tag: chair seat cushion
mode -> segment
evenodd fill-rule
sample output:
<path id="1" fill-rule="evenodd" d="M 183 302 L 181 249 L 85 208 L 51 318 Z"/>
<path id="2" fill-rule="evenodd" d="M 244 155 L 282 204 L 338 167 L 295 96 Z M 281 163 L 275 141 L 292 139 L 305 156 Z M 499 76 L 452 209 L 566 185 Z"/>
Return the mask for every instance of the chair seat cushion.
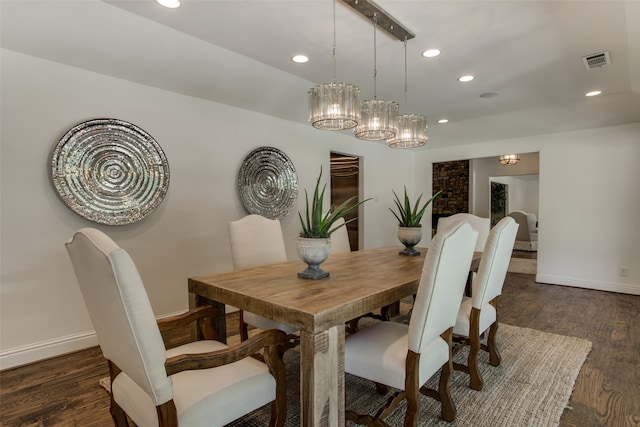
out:
<path id="1" fill-rule="evenodd" d="M 181 372 L 172 376 L 173 386 L 173 397 L 180 426 L 222 426 L 274 400 L 276 384 L 266 365 L 252 358 L 247 358 L 240 361 L 216 368 Z M 116 401 L 139 426 L 158 426 L 155 406 L 147 394 L 124 373 L 120 373 L 115 379 L 112 385 L 113 395 Z M 192 354 L 218 350 L 228 347 L 224 344 L 216 341 L 197 341 L 167 351 L 167 358 L 180 354 Z"/>
<path id="2" fill-rule="evenodd" d="M 381 383 L 401 390 L 405 389 L 405 365 L 408 349 L 408 325 L 391 322 L 381 322 L 375 324 L 347 337 L 345 344 L 345 372 L 373 381 Z M 419 380 L 421 386 L 449 360 L 449 349 L 447 343 L 439 336 L 428 344 L 422 352 L 420 359 L 420 371 Z"/>
<path id="3" fill-rule="evenodd" d="M 243 312 L 243 316 L 244 322 L 250 325 L 263 330 L 276 329 L 282 330 L 288 335 L 293 333 L 297 331 L 297 329 L 288 325 L 277 322 L 255 314 L 248 312 Z"/>
<path id="4" fill-rule="evenodd" d="M 472 308 L 472 297 L 464 297 L 459 309 L 456 322 L 453 332 L 454 335 L 469 336 L 470 320 L 470 316 Z M 482 333 L 490 327 L 496 320 L 496 310 L 491 304 L 487 303 L 481 308 L 480 317 L 479 332 Z"/>

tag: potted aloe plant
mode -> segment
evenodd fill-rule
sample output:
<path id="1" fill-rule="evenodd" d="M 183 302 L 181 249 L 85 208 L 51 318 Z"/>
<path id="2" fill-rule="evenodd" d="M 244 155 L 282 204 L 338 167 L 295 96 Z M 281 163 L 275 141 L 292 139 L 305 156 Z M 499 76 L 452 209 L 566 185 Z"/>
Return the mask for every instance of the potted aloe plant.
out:
<path id="1" fill-rule="evenodd" d="M 421 194 L 413 205 L 407 194 L 406 187 L 404 187 L 404 198 L 402 202 L 394 190 L 393 193 L 395 197 L 394 202 L 397 208 L 397 212 L 390 208 L 389 209 L 398 221 L 398 237 L 401 243 L 405 244 L 405 249 L 399 252 L 400 255 L 413 256 L 417 256 L 421 253 L 414 248 L 417 243 L 422 239 L 422 232 L 421 221 L 426 209 L 429 205 L 442 191 L 439 191 L 435 194 L 421 206 L 420 203 L 423 195 Z"/>
<path id="2" fill-rule="evenodd" d="M 299 256 L 308 266 L 306 270 L 298 273 L 299 278 L 320 279 L 329 276 L 329 273 L 320 269 L 319 265 L 327 259 L 331 246 L 330 236 L 337 229 L 357 219 L 353 218 L 339 225 L 334 225 L 337 220 L 344 217 L 370 199 L 357 202 L 357 197 L 353 196 L 336 207 L 331 207 L 328 212 L 324 211 L 323 204 L 326 182 L 320 191 L 320 183 L 322 175 L 322 167 L 315 186 L 311 204 L 306 190 L 305 189 L 306 210 L 304 218 L 299 211 L 299 217 L 302 228 L 297 240 L 297 251 Z"/>

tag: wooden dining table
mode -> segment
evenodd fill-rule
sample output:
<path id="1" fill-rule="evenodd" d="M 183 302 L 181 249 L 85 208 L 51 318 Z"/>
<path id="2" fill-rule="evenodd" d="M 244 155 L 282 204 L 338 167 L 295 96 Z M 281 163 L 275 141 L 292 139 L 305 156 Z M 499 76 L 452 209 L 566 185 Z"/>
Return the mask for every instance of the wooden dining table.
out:
<path id="1" fill-rule="evenodd" d="M 400 245 L 331 255 L 320 267 L 331 275 L 321 280 L 302 279 L 296 275 L 307 267 L 301 260 L 188 278 L 190 308 L 208 304 L 218 306 L 220 315 L 212 321 L 220 337 L 226 337 L 225 304 L 233 306 L 297 328 L 300 334 L 300 395 L 301 427 L 345 426 L 344 379 L 344 359 L 345 323 L 351 320 L 415 294 L 418 288 L 427 249 L 418 247 L 422 255 L 413 257 L 399 255 Z M 475 254 L 472 269 L 479 263 L 479 253 Z"/>

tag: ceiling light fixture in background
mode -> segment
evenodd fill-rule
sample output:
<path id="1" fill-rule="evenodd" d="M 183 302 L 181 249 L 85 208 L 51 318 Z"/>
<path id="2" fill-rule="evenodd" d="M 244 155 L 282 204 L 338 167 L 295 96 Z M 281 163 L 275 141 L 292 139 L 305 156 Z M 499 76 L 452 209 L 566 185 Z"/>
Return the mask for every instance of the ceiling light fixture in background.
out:
<path id="1" fill-rule="evenodd" d="M 441 54 L 440 50 L 436 49 L 429 49 L 422 52 L 422 56 L 426 58 L 432 58 L 437 56 Z"/>
<path id="2" fill-rule="evenodd" d="M 427 117 L 422 115 L 410 114 L 406 114 L 407 106 L 407 95 L 408 89 L 407 68 L 407 40 L 404 40 L 404 107 L 405 113 L 398 117 L 398 130 L 396 136 L 387 140 L 388 146 L 392 148 L 414 148 L 422 146 L 426 144 L 428 138 L 427 133 Z"/>
<path id="3" fill-rule="evenodd" d="M 603 93 L 599 90 L 593 90 L 595 91 L 591 91 L 585 94 L 585 96 L 590 97 L 597 96 Z"/>
<path id="4" fill-rule="evenodd" d="M 503 165 L 513 165 L 517 164 L 520 160 L 520 158 L 519 154 L 506 154 L 508 155 L 503 155 L 499 156 L 499 162 Z"/>
<path id="5" fill-rule="evenodd" d="M 460 82 L 468 82 L 473 80 L 474 78 L 474 76 L 470 75 L 466 75 L 459 77 L 457 80 Z"/>
<path id="6" fill-rule="evenodd" d="M 309 61 L 309 58 L 305 55 L 294 55 L 291 59 L 293 62 L 298 63 L 305 63 Z"/>
<path id="7" fill-rule="evenodd" d="M 320 84 L 315 86 L 308 91 L 309 109 L 309 121 L 314 128 L 325 130 L 341 130 L 350 129 L 356 127 L 360 120 L 360 92 L 359 88 L 352 84 L 336 82 L 336 29 L 335 6 L 336 0 L 333 0 L 333 44 L 332 48 L 333 70 L 333 80 L 329 83 Z"/>
<path id="8" fill-rule="evenodd" d="M 374 31 L 373 94 L 373 99 L 367 100 L 361 102 L 361 120 L 354 130 L 354 135 L 359 139 L 374 141 L 386 140 L 394 137 L 397 133 L 397 122 L 399 110 L 399 106 L 396 102 L 377 99 L 377 69 L 376 60 L 377 42 L 376 38 L 377 28 L 377 16 L 374 12 L 373 27 Z"/>
<path id="9" fill-rule="evenodd" d="M 177 8 L 181 6 L 181 2 L 178 0 L 156 0 L 157 3 L 167 8 Z"/>

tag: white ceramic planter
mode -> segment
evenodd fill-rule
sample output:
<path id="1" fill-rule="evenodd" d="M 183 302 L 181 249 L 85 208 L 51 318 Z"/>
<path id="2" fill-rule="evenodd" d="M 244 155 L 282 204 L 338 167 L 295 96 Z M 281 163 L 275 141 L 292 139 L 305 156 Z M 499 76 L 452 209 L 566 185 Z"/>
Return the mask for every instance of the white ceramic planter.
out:
<path id="1" fill-rule="evenodd" d="M 311 279 L 321 279 L 329 276 L 329 272 L 324 271 L 318 266 L 328 258 L 331 247 L 331 240 L 327 238 L 308 238 L 298 237 L 296 246 L 298 255 L 308 266 L 304 271 L 298 273 L 299 277 Z"/>
<path id="2" fill-rule="evenodd" d="M 422 238 L 422 227 L 402 227 L 398 226 L 398 238 L 403 245 L 405 245 L 405 249 L 399 252 L 400 255 L 411 256 L 416 256 L 420 255 L 420 252 L 414 249 L 414 246 L 418 244 Z"/>

